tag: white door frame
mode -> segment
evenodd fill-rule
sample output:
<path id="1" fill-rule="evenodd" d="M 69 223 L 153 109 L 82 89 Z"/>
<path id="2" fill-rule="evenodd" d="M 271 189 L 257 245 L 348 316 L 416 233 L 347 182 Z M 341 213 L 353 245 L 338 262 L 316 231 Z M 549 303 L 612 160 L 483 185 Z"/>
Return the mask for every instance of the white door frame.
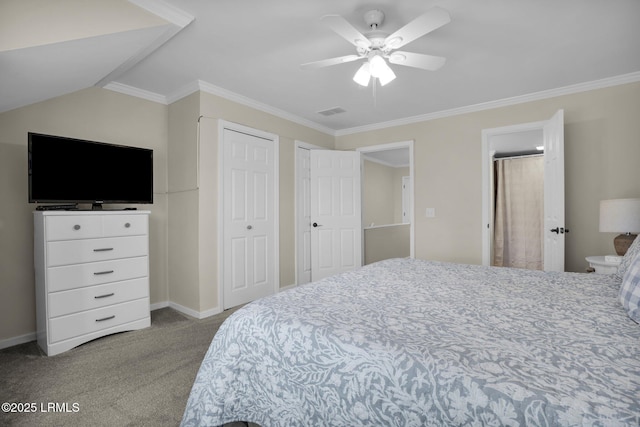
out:
<path id="1" fill-rule="evenodd" d="M 295 277 L 295 284 L 296 286 L 300 284 L 299 270 L 299 264 L 300 258 L 304 255 L 303 248 L 301 244 L 301 237 L 299 234 L 304 219 L 302 213 L 302 205 L 303 201 L 299 199 L 299 193 L 300 177 L 298 176 L 299 164 L 301 160 L 299 154 L 299 149 L 305 149 L 309 150 L 314 149 L 327 149 L 325 148 L 301 141 L 296 140 L 294 144 L 295 155 L 294 186 L 295 221 L 294 247 Z"/>
<path id="2" fill-rule="evenodd" d="M 492 136 L 516 133 L 520 132 L 539 131 L 544 132 L 545 126 L 549 123 L 549 119 L 544 121 L 532 122 L 482 130 L 482 151 L 481 155 L 482 167 L 482 259 L 483 265 L 487 266 L 491 265 L 492 242 L 493 230 L 493 207 L 494 203 L 493 190 L 493 158 L 494 152 L 491 148 L 490 141 Z"/>
<path id="3" fill-rule="evenodd" d="M 218 129 L 218 149 L 217 153 L 218 157 L 218 193 L 217 197 L 218 203 L 217 218 L 218 226 L 218 297 L 219 307 L 224 310 L 224 248 L 224 179 L 224 130 L 227 129 L 242 133 L 273 141 L 275 153 L 274 167 L 275 171 L 274 182 L 274 199 L 276 202 L 274 205 L 275 212 L 274 225 L 274 236 L 272 249 L 274 252 L 274 293 L 278 292 L 280 286 L 279 261 L 279 161 L 279 136 L 275 134 L 270 133 L 232 122 L 223 120 L 219 120 Z"/>
<path id="4" fill-rule="evenodd" d="M 410 171 L 409 175 L 409 179 L 411 191 L 411 196 L 409 205 L 410 209 L 410 257 L 415 259 L 415 222 L 413 219 L 415 218 L 414 211 L 415 190 L 414 181 L 414 140 L 408 140 L 406 141 L 394 142 L 358 148 L 356 150 L 361 152 L 361 155 L 369 153 L 407 147 L 409 150 L 409 167 Z M 364 242 L 364 230 L 362 236 L 362 249 L 363 253 L 362 258 L 364 261 L 364 251 L 365 247 Z M 364 179 L 361 179 L 361 185 L 364 186 Z M 361 174 L 365 171 L 361 166 Z M 364 193 L 361 188 L 361 198 Z M 362 210 L 363 216 L 364 214 L 364 207 Z M 364 216 L 363 218 L 363 227 L 364 225 Z"/>

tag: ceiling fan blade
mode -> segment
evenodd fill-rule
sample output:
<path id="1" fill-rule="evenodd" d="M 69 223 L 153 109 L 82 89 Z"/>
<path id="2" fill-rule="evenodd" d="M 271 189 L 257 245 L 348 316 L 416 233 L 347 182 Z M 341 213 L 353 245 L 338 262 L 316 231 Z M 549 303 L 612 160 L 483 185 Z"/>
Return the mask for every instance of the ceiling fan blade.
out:
<path id="1" fill-rule="evenodd" d="M 433 7 L 425 13 L 407 24 L 389 36 L 385 40 L 385 46 L 392 49 L 396 49 L 407 44 L 420 37 L 450 22 L 451 18 L 447 11 L 439 7 Z"/>
<path id="2" fill-rule="evenodd" d="M 371 47 L 371 42 L 361 33 L 340 15 L 326 15 L 320 19 L 327 24 L 332 30 L 352 44 L 357 47 L 367 48 Z"/>
<path id="3" fill-rule="evenodd" d="M 345 63 L 355 61 L 364 58 L 363 56 L 353 55 L 348 55 L 346 56 L 342 56 L 313 62 L 301 64 L 301 69 L 314 69 Z"/>
<path id="4" fill-rule="evenodd" d="M 388 59 L 390 63 L 434 71 L 438 69 L 444 65 L 446 58 L 443 57 L 416 53 L 400 51 L 396 51 L 391 54 Z"/>

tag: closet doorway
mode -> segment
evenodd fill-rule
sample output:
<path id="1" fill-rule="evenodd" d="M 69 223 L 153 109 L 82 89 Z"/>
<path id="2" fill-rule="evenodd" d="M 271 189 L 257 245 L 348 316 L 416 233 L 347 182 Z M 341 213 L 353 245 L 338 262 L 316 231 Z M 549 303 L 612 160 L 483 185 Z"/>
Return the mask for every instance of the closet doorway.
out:
<path id="1" fill-rule="evenodd" d="M 550 120 L 482 130 L 483 216 L 483 264 L 555 271 L 564 271 L 564 244 L 565 234 L 564 213 L 564 125 L 563 110 L 559 110 Z"/>
<path id="2" fill-rule="evenodd" d="M 279 287 L 279 186 L 278 175 L 279 144 L 278 136 L 234 123 L 220 121 L 218 150 L 220 178 L 219 233 L 220 280 L 222 293 L 223 309 L 234 307 L 276 293 Z"/>

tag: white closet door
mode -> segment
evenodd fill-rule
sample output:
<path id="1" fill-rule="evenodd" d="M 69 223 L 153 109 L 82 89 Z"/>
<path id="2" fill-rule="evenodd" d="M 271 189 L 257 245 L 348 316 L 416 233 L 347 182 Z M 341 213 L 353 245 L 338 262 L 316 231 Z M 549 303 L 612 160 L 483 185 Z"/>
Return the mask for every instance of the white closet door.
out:
<path id="1" fill-rule="evenodd" d="M 224 128 L 223 135 L 223 198 L 223 247 L 224 309 L 234 307 L 274 293 L 276 288 L 275 265 L 277 261 L 275 238 L 275 225 L 276 205 L 275 194 L 276 154 L 275 141 Z"/>
<path id="2" fill-rule="evenodd" d="M 316 280 L 361 266 L 362 262 L 360 179 L 360 153 L 355 151 L 311 150 L 310 156 L 311 162 L 311 250 L 312 280 Z"/>

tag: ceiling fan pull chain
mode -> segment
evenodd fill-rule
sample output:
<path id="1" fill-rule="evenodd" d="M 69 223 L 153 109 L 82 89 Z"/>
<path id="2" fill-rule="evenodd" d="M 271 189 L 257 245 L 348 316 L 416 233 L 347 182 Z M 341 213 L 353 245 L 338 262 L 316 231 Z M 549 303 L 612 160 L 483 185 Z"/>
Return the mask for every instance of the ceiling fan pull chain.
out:
<path id="1" fill-rule="evenodd" d="M 377 108 L 377 78 L 373 77 L 375 78 L 372 78 L 373 82 L 372 86 L 373 88 L 373 92 L 374 108 Z"/>

